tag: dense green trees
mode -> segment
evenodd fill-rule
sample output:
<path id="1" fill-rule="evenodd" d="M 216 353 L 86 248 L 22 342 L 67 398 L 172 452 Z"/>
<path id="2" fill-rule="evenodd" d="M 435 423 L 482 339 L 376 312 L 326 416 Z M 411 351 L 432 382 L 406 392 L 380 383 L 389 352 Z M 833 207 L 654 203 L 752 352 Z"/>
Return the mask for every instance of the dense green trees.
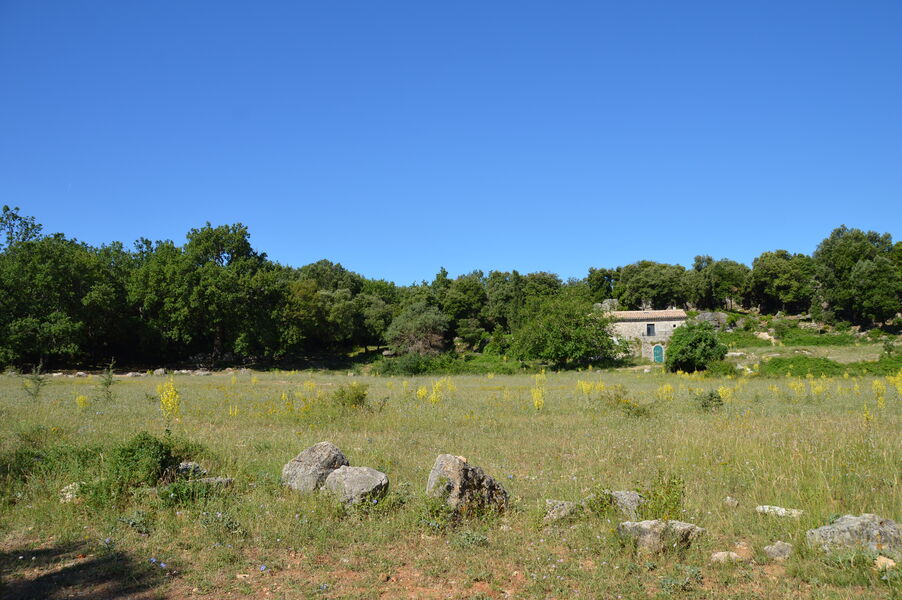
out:
<path id="1" fill-rule="evenodd" d="M 755 259 L 747 283 L 747 296 L 749 303 L 765 313 L 780 311 L 795 313 L 807 311 L 810 305 L 814 286 L 814 267 L 811 258 L 802 254 L 792 255 L 784 249 L 771 252 L 765 252 Z"/>
<path id="2" fill-rule="evenodd" d="M 615 343 L 610 335 L 610 322 L 601 312 L 593 311 L 591 299 L 585 290 L 571 288 L 560 294 L 545 298 L 534 304 L 522 327 L 514 332 L 512 351 L 514 355 L 524 359 L 539 359 L 557 366 L 572 366 L 585 363 L 610 361 L 625 353 L 627 349 Z"/>
<path id="3" fill-rule="evenodd" d="M 382 280 L 368 279 L 326 259 L 298 268 L 276 264 L 252 246 L 249 231 L 242 225 L 206 225 L 188 232 L 185 242 L 138 240 L 130 250 L 118 242 L 96 248 L 60 234 L 45 235 L 37 221 L 5 205 L 0 213 L 0 365 L 103 365 L 114 356 L 119 364 L 219 363 L 244 360 L 285 361 L 346 354 L 350 349 L 391 346 L 396 352 L 430 354 L 456 348 L 482 350 L 563 365 L 609 359 L 621 351 L 611 343 L 607 323 L 591 305 L 616 297 L 624 308 L 663 308 L 730 309 L 738 302 L 766 313 L 811 311 L 823 319 L 869 325 L 893 320 L 902 303 L 902 246 L 887 235 L 840 227 L 824 240 L 811 257 L 782 250 L 761 253 L 749 268 L 733 260 L 697 256 L 691 269 L 646 260 L 614 269 L 592 268 L 585 279 L 563 281 L 555 273 L 473 272 L 454 277 L 442 268 L 432 281 L 404 287 Z"/>

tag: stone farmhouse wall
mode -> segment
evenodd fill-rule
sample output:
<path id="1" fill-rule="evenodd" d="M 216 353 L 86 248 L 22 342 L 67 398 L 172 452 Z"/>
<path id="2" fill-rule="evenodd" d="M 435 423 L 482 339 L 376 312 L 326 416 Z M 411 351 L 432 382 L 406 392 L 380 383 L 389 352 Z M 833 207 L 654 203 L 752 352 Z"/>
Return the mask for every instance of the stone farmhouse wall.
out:
<path id="1" fill-rule="evenodd" d="M 612 326 L 612 331 L 615 337 L 631 341 L 637 354 L 652 360 L 654 356 L 654 347 L 658 345 L 665 347 L 676 328 L 685 323 L 687 314 L 681 310 L 663 310 L 659 311 L 615 311 L 611 313 L 615 320 Z M 652 335 L 649 331 L 649 324 L 655 327 Z"/>

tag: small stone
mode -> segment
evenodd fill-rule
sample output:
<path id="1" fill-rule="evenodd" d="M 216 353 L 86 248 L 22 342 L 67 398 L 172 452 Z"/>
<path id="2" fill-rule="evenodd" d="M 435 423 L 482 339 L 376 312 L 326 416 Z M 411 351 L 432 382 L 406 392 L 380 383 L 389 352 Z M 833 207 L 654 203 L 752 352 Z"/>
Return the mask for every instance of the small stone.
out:
<path id="1" fill-rule="evenodd" d="M 72 503 L 78 501 L 80 489 L 84 482 L 73 482 L 60 489 L 60 503 Z"/>
<path id="2" fill-rule="evenodd" d="M 731 508 L 735 508 L 739 505 L 739 501 L 731 496 L 726 496 L 723 501 L 724 505 Z"/>
<path id="3" fill-rule="evenodd" d="M 877 572 L 885 571 L 896 568 L 897 562 L 885 556 L 880 555 L 875 559 L 874 563 L 874 567 Z"/>
<path id="4" fill-rule="evenodd" d="M 782 517 L 797 518 L 804 514 L 804 511 L 799 509 L 785 508 L 777 506 L 766 505 L 756 506 L 756 513 Z"/>
<path id="5" fill-rule="evenodd" d="M 553 500 L 548 499 L 546 502 L 547 511 L 543 520 L 546 522 L 554 522 L 566 519 L 571 517 L 582 510 L 582 506 L 576 502 Z"/>
<path id="6" fill-rule="evenodd" d="M 725 551 L 721 552 L 717 552 L 712 554 L 709 561 L 713 564 L 727 564 L 738 563 L 743 561 L 742 557 L 738 554 L 734 552 L 728 552 Z"/>
<path id="7" fill-rule="evenodd" d="M 193 461 L 184 461 L 179 464 L 176 471 L 178 475 L 182 475 L 188 477 L 201 477 L 207 474 L 207 471 L 197 463 Z"/>
<path id="8" fill-rule="evenodd" d="M 153 371 L 153 375 L 158 376 L 162 376 L 166 375 L 166 369 L 164 368 L 158 368 Z"/>
<path id="9" fill-rule="evenodd" d="M 83 372 L 80 371 L 75 373 L 75 377 L 79 378 L 86 377 L 87 377 L 87 373 Z"/>
<path id="10" fill-rule="evenodd" d="M 787 559 L 791 553 L 793 548 L 791 544 L 781 541 L 777 541 L 773 544 L 763 548 L 764 553 L 770 558 L 774 560 L 782 561 Z"/>
<path id="11" fill-rule="evenodd" d="M 192 481 L 196 481 L 195 482 L 212 486 L 223 487 L 231 487 L 234 483 L 234 479 L 227 477 L 203 477 Z"/>

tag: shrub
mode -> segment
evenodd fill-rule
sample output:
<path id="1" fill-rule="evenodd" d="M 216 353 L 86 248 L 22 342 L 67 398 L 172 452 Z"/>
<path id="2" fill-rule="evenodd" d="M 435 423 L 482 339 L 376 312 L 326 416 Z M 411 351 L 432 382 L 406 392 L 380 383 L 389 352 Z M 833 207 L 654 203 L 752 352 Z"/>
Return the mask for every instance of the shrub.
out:
<path id="1" fill-rule="evenodd" d="M 727 351 L 727 347 L 719 342 L 717 334 L 712 326 L 707 323 L 688 323 L 675 330 L 668 345 L 665 365 L 668 371 L 676 371 L 693 372 L 706 369 L 709 363 L 723 359 Z"/>
<path id="2" fill-rule="evenodd" d="M 685 494 L 685 483 L 682 478 L 674 474 L 659 472 L 656 478 L 648 488 L 639 491 L 645 501 L 639 507 L 639 515 L 641 519 L 678 519 L 682 513 Z"/>
<path id="3" fill-rule="evenodd" d="M 705 412 L 710 412 L 719 409 L 723 404 L 723 400 L 717 390 L 711 390 L 711 391 L 699 393 L 695 396 L 694 401 L 701 410 Z"/>
<path id="4" fill-rule="evenodd" d="M 708 365 L 705 375 L 712 377 L 724 377 L 731 376 L 736 374 L 736 368 L 734 364 L 726 361 L 714 361 Z"/>
<path id="5" fill-rule="evenodd" d="M 179 463 L 179 459 L 173 455 L 170 444 L 153 436 L 146 432 L 141 432 L 124 444 L 114 449 L 111 456 L 110 465 L 110 477 L 116 485 L 122 488 L 137 486 L 153 486 L 165 476 L 171 476 Z"/>
<path id="6" fill-rule="evenodd" d="M 758 337 L 749 331 L 734 331 L 732 332 L 724 332 L 718 334 L 718 339 L 723 343 L 732 348 L 768 347 L 772 345 L 770 341 Z"/>
<path id="7" fill-rule="evenodd" d="M 335 390 L 330 395 L 331 400 L 336 404 L 343 407 L 354 408 L 365 408 L 367 405 L 368 385 L 355 382 L 341 385 Z"/>

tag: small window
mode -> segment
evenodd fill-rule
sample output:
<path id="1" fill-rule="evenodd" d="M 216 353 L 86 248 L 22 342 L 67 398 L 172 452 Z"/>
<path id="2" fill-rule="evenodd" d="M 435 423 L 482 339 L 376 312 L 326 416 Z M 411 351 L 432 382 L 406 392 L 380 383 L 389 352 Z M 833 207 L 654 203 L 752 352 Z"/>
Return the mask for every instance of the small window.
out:
<path id="1" fill-rule="evenodd" d="M 655 325 L 653 324 L 647 324 L 646 329 L 646 335 L 649 336 L 655 336 Z"/>

